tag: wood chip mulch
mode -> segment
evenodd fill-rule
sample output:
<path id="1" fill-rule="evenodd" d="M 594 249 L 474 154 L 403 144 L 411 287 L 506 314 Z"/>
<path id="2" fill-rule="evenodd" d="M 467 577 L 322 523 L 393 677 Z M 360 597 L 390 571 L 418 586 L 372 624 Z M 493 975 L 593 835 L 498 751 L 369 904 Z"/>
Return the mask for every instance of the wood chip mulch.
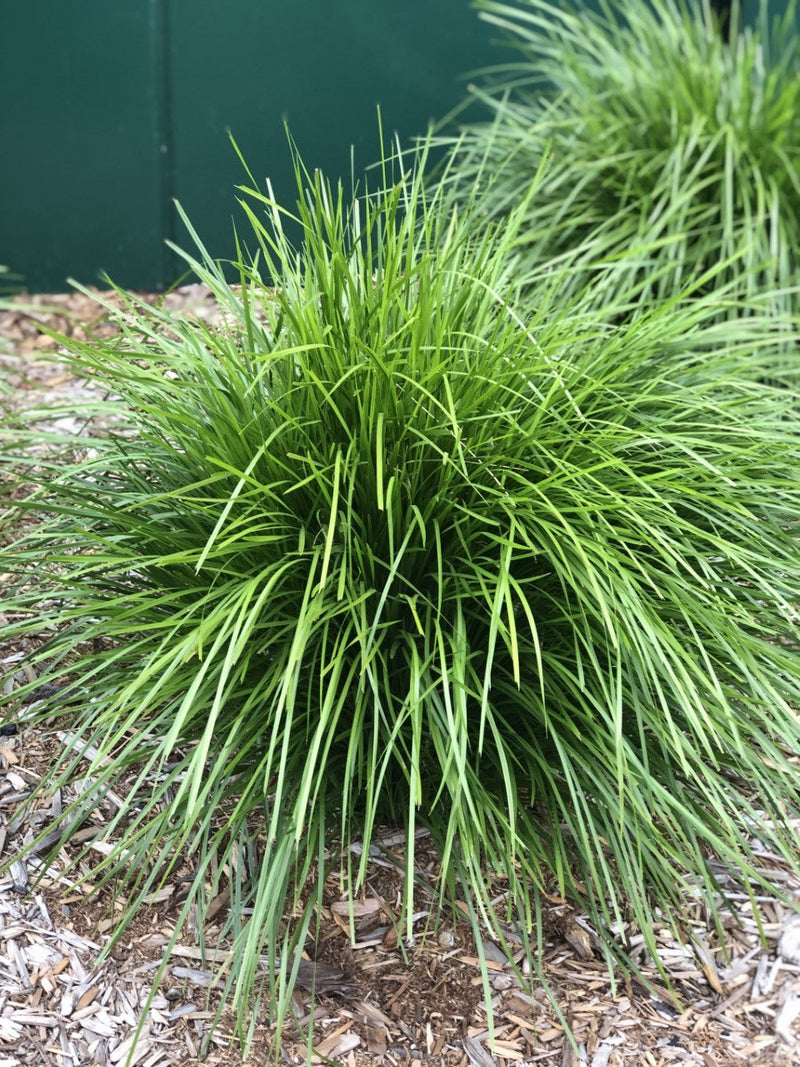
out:
<path id="1" fill-rule="evenodd" d="M 575 1038 L 570 1042 L 544 987 L 520 982 L 515 964 L 522 960 L 522 948 L 511 961 L 488 936 L 479 947 L 461 915 L 433 916 L 431 900 L 420 889 L 411 942 L 397 936 L 403 840 L 388 833 L 371 859 L 368 882 L 357 900 L 343 898 L 334 879 L 328 884 L 315 944 L 301 963 L 301 985 L 295 995 L 296 1020 L 287 1025 L 280 1047 L 281 1063 L 306 1062 L 305 1030 L 313 1017 L 316 1035 L 309 1062 L 361 1067 L 392 1065 L 598 1067 L 663 1067 L 667 1065 L 800 1067 L 800 915 L 772 898 L 759 898 L 761 937 L 749 897 L 737 893 L 732 882 L 722 938 L 698 906 L 689 906 L 691 944 L 680 944 L 666 927 L 655 932 L 673 991 L 667 990 L 634 931 L 620 932 L 652 989 L 623 976 L 613 985 L 586 919 L 554 896 L 548 902 L 543 974 Z M 254 1041 L 247 1059 L 243 1058 L 226 1008 L 216 1029 L 210 1027 L 218 1002 L 213 969 L 185 929 L 165 961 L 183 888 L 178 880 L 164 887 L 135 918 L 108 956 L 100 956 L 119 922 L 120 908 L 104 891 L 93 896 L 90 860 L 65 874 L 69 849 L 47 868 L 37 852 L 19 860 L 20 849 L 43 831 L 71 798 L 48 784 L 48 765 L 57 746 L 82 747 L 66 727 L 48 734 L 19 722 L 19 732 L 0 737 L 0 954 L 0 1067 L 120 1067 L 202 1063 L 210 1067 L 267 1067 L 272 1030 L 266 1017 L 253 1020 Z M 12 310 L 0 310 L 0 376 L 13 390 L 0 401 L 17 406 L 75 401 L 92 395 L 93 383 L 78 381 L 48 355 L 55 345 L 39 328 L 42 324 L 79 337 L 113 329 L 97 306 L 82 294 L 19 298 Z M 0 708 L 18 683 L 33 680 L 24 642 L 3 641 L 2 580 L 0 576 Z M 214 322 L 214 302 L 201 286 L 187 286 L 166 297 L 167 306 Z M 763 848 L 758 859 L 789 897 L 800 903 L 800 887 Z M 92 841 L 126 798 L 113 796 L 96 808 L 82 841 Z M 423 836 L 417 843 L 417 867 L 423 883 L 436 878 L 437 857 Z M 480 970 L 480 953 L 488 960 L 490 1020 Z M 90 789 L 92 752 L 84 750 L 87 776 L 69 788 Z M 206 944 L 214 945 L 214 916 L 205 932 Z M 100 854 L 108 847 L 99 837 L 92 846 Z M 20 804 L 32 795 L 33 803 L 20 815 Z"/>

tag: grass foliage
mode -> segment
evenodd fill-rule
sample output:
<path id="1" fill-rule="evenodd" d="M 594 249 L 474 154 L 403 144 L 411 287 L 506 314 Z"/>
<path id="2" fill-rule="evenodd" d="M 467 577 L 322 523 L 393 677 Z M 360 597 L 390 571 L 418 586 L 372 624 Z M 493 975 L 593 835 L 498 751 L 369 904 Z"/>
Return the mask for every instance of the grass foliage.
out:
<path id="1" fill-rule="evenodd" d="M 324 874 L 340 869 L 351 892 L 364 879 L 369 849 L 348 850 L 387 823 L 407 829 L 406 906 L 414 893 L 414 827 L 429 827 L 442 853 L 442 894 L 466 900 L 477 924 L 511 920 L 536 949 L 542 887 L 580 901 L 613 954 L 615 921 L 632 918 L 653 950 L 652 908 L 679 918 L 689 893 L 718 908 L 712 855 L 752 886 L 762 881 L 750 834 L 798 867 L 791 817 L 797 816 L 800 683 L 796 642 L 800 486 L 796 421 L 786 394 L 740 371 L 776 345 L 774 324 L 758 316 L 720 327 L 716 299 L 663 302 L 627 323 L 613 325 L 627 296 L 608 283 L 605 303 L 560 300 L 557 269 L 518 305 L 512 252 L 527 221 L 527 201 L 498 229 L 475 226 L 475 205 L 456 211 L 446 181 L 426 192 L 423 154 L 401 175 L 385 164 L 378 192 L 352 197 L 299 167 L 301 250 L 284 236 L 285 209 L 253 187 L 242 192 L 253 250 L 240 256 L 241 291 L 232 291 L 201 245 L 191 265 L 224 307 L 228 326 L 216 330 L 124 297 L 123 339 L 70 345 L 69 362 L 112 394 L 94 412 L 116 420 L 80 446 L 30 421 L 5 437 L 4 474 L 40 485 L 5 513 L 6 532 L 23 519 L 23 532 L 0 555 L 9 634 L 40 631 L 39 680 L 66 687 L 35 713 L 46 724 L 69 709 L 73 732 L 98 749 L 89 797 L 64 813 L 67 827 L 112 789 L 135 798 L 107 828 L 112 845 L 97 875 L 139 903 L 189 862 L 192 872 L 180 923 L 230 888 L 231 988 L 242 1012 L 259 985 L 263 957 L 275 1018 L 288 1009 L 293 950 L 310 932 Z M 54 782 L 85 772 L 75 749 L 65 749 Z"/>
<path id="2" fill-rule="evenodd" d="M 628 284 L 638 282 L 640 301 L 666 298 L 702 279 L 704 287 L 734 285 L 743 302 L 769 291 L 772 308 L 796 311 L 800 240 L 800 50 L 793 1 L 771 27 L 764 3 L 757 27 L 741 27 L 739 3 L 734 0 L 728 26 L 721 29 L 716 14 L 702 0 L 601 1 L 591 7 L 549 4 L 543 0 L 478 0 L 483 17 L 498 29 L 517 55 L 472 95 L 491 110 L 491 121 L 470 125 L 461 146 L 457 179 L 469 196 L 476 181 L 483 182 L 486 215 L 503 218 L 524 198 L 544 163 L 548 177 L 528 203 L 527 223 L 521 239 L 526 269 L 533 272 L 557 255 L 573 256 L 577 248 L 595 264 L 623 260 Z"/>

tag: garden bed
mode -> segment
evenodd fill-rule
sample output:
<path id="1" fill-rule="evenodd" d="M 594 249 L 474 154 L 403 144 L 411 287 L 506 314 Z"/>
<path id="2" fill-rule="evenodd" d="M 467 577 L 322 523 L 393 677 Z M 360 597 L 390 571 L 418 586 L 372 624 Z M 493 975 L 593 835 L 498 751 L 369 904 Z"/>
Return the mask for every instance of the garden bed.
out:
<path id="1" fill-rule="evenodd" d="M 554 895 L 548 904 L 544 974 L 576 1039 L 571 1045 L 545 992 L 522 989 L 511 965 L 492 941 L 476 946 L 467 920 L 446 921 L 426 938 L 431 900 L 419 889 L 413 945 L 398 945 L 394 920 L 402 886 L 402 840 L 386 831 L 359 900 L 340 900 L 334 881 L 328 882 L 314 958 L 304 963 L 306 984 L 317 967 L 317 1005 L 302 988 L 294 996 L 300 1021 L 315 1010 L 317 1061 L 357 1065 L 417 1063 L 487 1067 L 495 1063 L 658 1067 L 674 1062 L 719 1067 L 735 1064 L 800 1064 L 800 929 L 789 908 L 773 900 L 760 900 L 763 944 L 748 899 L 731 894 L 723 943 L 698 906 L 691 917 L 692 948 L 679 945 L 666 927 L 656 933 L 674 994 L 644 958 L 635 930 L 620 931 L 620 938 L 652 983 L 652 991 L 625 977 L 614 989 L 585 919 Z M 37 883 L 31 858 L 10 868 L 0 882 L 0 1067 L 123 1064 L 136 1039 L 133 1062 L 150 1066 L 202 1062 L 220 1067 L 267 1064 L 270 1032 L 266 1020 L 256 1020 L 253 1049 L 245 1062 L 237 1051 L 229 1016 L 209 1035 L 214 1006 L 211 971 L 183 930 L 137 1040 L 136 1033 L 181 900 L 180 876 L 165 886 L 98 968 L 96 955 L 114 931 L 114 906 L 107 896 L 90 897 L 91 871 L 83 887 L 60 877 L 58 863 Z M 79 295 L 20 298 L 17 309 L 0 312 L 0 373 L 13 392 L 1 402 L 21 407 L 91 399 L 94 384 L 78 380 L 48 355 L 57 345 L 39 330 L 42 325 L 81 338 L 86 325 L 99 332 L 111 329 L 88 297 Z M 46 735 L 23 724 L 0 744 L 0 802 L 4 862 L 8 862 L 66 799 L 47 790 L 47 769 L 53 745 L 77 744 L 66 717 L 61 730 Z M 210 320 L 216 305 L 202 286 L 188 286 L 166 297 L 168 306 Z M 26 680 L 23 645 L 0 643 L 0 667 L 7 689 Z M 415 857 L 421 884 L 436 879 L 437 857 L 421 838 Z M 776 859 L 762 850 L 760 860 L 789 895 L 800 900 L 800 886 L 785 875 Z M 494 1053 L 479 966 L 479 955 L 487 957 L 494 1017 Z M 304 1042 L 290 1027 L 283 1041 L 283 1062 L 304 1062 Z M 26 820 L 15 819 L 16 805 L 32 790 L 40 799 Z M 98 833 L 111 814 L 106 800 L 82 831 Z M 60 429 L 80 435 L 80 420 L 60 420 Z M 205 941 L 214 945 L 213 917 Z"/>

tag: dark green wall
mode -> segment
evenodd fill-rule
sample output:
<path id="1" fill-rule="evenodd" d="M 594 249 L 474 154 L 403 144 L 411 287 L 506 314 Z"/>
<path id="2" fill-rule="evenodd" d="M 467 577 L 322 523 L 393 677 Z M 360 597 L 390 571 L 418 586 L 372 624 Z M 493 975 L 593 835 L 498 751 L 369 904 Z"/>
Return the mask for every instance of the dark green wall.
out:
<path id="1" fill-rule="evenodd" d="M 173 282 L 182 269 L 163 243 L 166 237 L 189 246 L 171 204 L 177 196 L 214 255 L 231 256 L 235 185 L 245 177 L 227 137 L 231 129 L 259 182 L 269 175 L 279 198 L 293 203 L 294 191 L 283 123 L 287 119 L 307 165 L 348 178 L 352 144 L 358 168 L 373 162 L 378 154 L 376 108 L 380 103 L 386 132 L 398 131 L 405 140 L 424 131 L 430 119 L 442 116 L 465 95 L 464 74 L 505 58 L 491 43 L 496 32 L 480 21 L 467 0 L 69 0 L 37 4 L 0 0 L 0 261 L 21 275 L 30 291 L 65 290 L 68 275 L 95 284 L 104 270 L 125 287 L 156 289 Z M 759 0 L 744 0 L 745 18 L 753 22 Z M 784 12 L 787 0 L 770 3 L 770 12 Z"/>
<path id="2" fill-rule="evenodd" d="M 156 47 L 158 3 L 113 4 L 100 0 L 35 5 L 3 1 L 0 22 L 0 145 L 0 261 L 23 275 L 30 289 L 63 289 L 68 273 L 94 282 L 99 268 L 107 266 L 134 285 L 163 279 L 161 169 L 159 146 L 159 65 Z"/>
<path id="3" fill-rule="evenodd" d="M 287 120 L 307 164 L 349 177 L 351 144 L 359 167 L 373 162 L 378 152 L 376 106 L 381 105 L 385 128 L 409 139 L 463 98 L 465 72 L 498 61 L 489 31 L 465 0 L 133 0 L 67 0 L 43 6 L 2 2 L 0 25 L 0 135 L 5 161 L 0 167 L 0 261 L 23 275 L 29 290 L 65 290 L 67 275 L 95 284 L 102 269 L 126 287 L 153 288 L 172 282 L 178 267 L 163 245 L 165 235 L 189 245 L 171 206 L 177 196 L 215 255 L 230 255 L 235 184 L 245 177 L 226 134 L 231 129 L 259 181 L 269 174 L 279 197 L 294 198 L 283 120 Z"/>

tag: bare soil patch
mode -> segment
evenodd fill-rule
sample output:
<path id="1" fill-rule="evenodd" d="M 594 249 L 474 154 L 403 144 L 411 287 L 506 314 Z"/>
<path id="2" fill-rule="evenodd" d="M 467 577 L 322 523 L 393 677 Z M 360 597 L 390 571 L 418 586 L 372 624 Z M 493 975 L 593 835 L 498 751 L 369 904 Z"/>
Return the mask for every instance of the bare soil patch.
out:
<path id="1" fill-rule="evenodd" d="M 720 882 L 732 891 L 721 937 L 698 906 L 689 909 L 690 945 L 679 944 L 666 927 L 656 932 L 673 991 L 666 988 L 632 928 L 618 934 L 649 980 L 650 990 L 627 977 L 611 981 L 586 919 L 554 895 L 548 900 L 542 970 L 559 1010 L 575 1035 L 572 1044 L 544 987 L 515 973 L 522 945 L 511 960 L 487 937 L 479 947 L 461 914 L 435 915 L 423 885 L 438 878 L 438 858 L 423 836 L 416 845 L 420 887 L 411 940 L 397 927 L 404 839 L 388 830 L 370 862 L 368 882 L 357 900 L 343 898 L 335 878 L 328 882 L 315 941 L 307 945 L 295 1000 L 296 1018 L 288 1024 L 279 1048 L 282 1063 L 304 1063 L 308 1024 L 316 1021 L 312 1062 L 365 1067 L 394 1064 L 482 1067 L 507 1064 L 577 1067 L 800 1065 L 800 923 L 790 908 L 773 899 L 760 899 L 762 938 L 750 902 L 720 870 Z M 189 926 L 170 949 L 182 892 L 180 872 L 141 911 L 107 956 L 101 955 L 119 924 L 120 908 L 107 891 L 92 895 L 92 868 L 87 860 L 68 873 L 69 848 L 46 870 L 36 855 L 17 861 L 21 848 L 49 825 L 69 798 L 49 787 L 48 766 L 59 746 L 74 744 L 66 714 L 62 729 L 45 732 L 22 721 L 8 722 L 1 708 L 16 686 L 32 679 L 24 642 L 3 641 L 2 578 L 0 574 L 0 721 L 19 732 L 0 737 L 0 842 L 5 873 L 0 876 L 0 1067 L 81 1067 L 135 1063 L 150 1067 L 202 1063 L 214 1067 L 262 1067 L 272 1062 L 269 1050 L 274 1031 L 262 1012 L 252 1020 L 252 1047 L 243 1059 L 227 1008 L 217 1029 L 210 1028 L 219 999 L 213 966 L 203 956 Z M 89 402 L 95 383 L 78 380 L 53 357 L 57 344 L 40 331 L 43 325 L 82 339 L 114 329 L 93 301 L 77 294 L 20 298 L 13 310 L 0 311 L 0 378 L 12 389 L 0 401 L 14 407 Z M 214 322 L 214 301 L 201 286 L 188 286 L 166 297 L 167 305 Z M 799 886 L 763 848 L 759 860 L 789 897 L 800 901 Z M 102 855 L 102 829 L 114 812 L 101 804 L 81 830 Z M 206 944 L 217 946 L 213 916 L 205 931 Z M 486 957 L 490 988 L 483 989 L 479 959 Z M 80 435 L 82 419 L 75 417 L 70 431 Z M 91 752 L 86 752 L 86 776 L 91 774 Z"/>

